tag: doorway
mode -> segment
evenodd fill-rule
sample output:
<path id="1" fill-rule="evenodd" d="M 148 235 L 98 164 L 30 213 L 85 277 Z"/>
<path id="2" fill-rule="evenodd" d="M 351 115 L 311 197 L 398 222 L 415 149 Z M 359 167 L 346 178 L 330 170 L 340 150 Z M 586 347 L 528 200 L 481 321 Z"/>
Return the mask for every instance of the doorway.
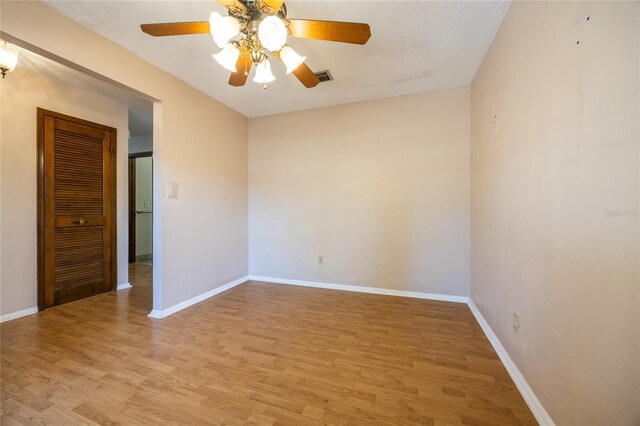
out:
<path id="1" fill-rule="evenodd" d="M 89 273 L 91 269 L 81 267 L 77 262 L 87 262 L 86 255 L 77 243 L 74 259 L 59 259 L 57 267 L 69 266 L 66 284 L 67 294 L 63 294 L 65 283 L 59 283 L 57 300 L 47 306 L 45 301 L 44 184 L 44 150 L 40 132 L 32 143 L 35 161 L 26 163 L 13 154 L 5 159 L 12 164 L 7 168 L 9 187 L 21 190 L 15 202 L 12 227 L 24 238 L 30 237 L 25 230 L 33 229 L 33 254 L 27 255 L 23 249 L 3 250 L 3 260 L 12 265 L 10 277 L 28 277 L 36 271 L 33 287 L 3 293 L 3 315 L 30 311 L 33 307 L 23 311 L 18 307 L 30 306 L 36 298 L 39 310 L 71 301 L 76 297 L 96 295 L 106 289 L 116 290 L 121 298 L 140 300 L 144 310 L 162 306 L 162 196 L 161 192 L 162 170 L 161 161 L 153 161 L 154 186 L 154 205 L 153 265 L 135 264 L 145 268 L 144 276 L 133 276 L 128 266 L 128 154 L 134 152 L 153 151 L 156 160 L 162 156 L 161 143 L 154 149 L 153 142 L 162 140 L 162 102 L 144 93 L 18 39 L 12 39 L 20 53 L 20 65 L 12 75 L 12 84 L 2 88 L 16 94 L 7 98 L 20 98 L 16 112 L 21 115 L 27 106 L 32 113 L 16 116 L 21 118 L 6 130 L 20 130 L 7 147 L 8 152 L 23 153 L 30 149 L 22 135 L 28 135 L 28 119 L 38 129 L 36 108 L 41 107 L 84 119 L 94 128 L 104 124 L 117 129 L 117 151 L 114 143 L 111 161 L 115 162 L 112 175 L 112 231 L 100 236 L 104 241 L 111 235 L 111 255 L 110 268 L 102 272 L 107 277 L 103 288 L 80 278 L 74 283 L 71 278 Z M 32 188 L 23 184 L 32 181 L 34 203 L 27 202 Z M 84 232 L 88 233 L 93 223 L 84 223 Z M 36 226 L 29 225 L 29 219 L 36 215 Z M 86 239 L 93 245 L 98 245 L 93 236 Z M 78 217 L 73 221 L 88 220 L 88 217 Z M 138 284 L 137 291 L 125 291 Z M 102 244 L 103 250 L 107 252 L 109 245 Z M 28 95 L 22 96 L 21 90 L 27 90 Z M 54 109 L 62 104 L 63 111 Z M 51 88 L 43 92 L 42 87 Z M 126 116 L 128 108 L 128 127 Z"/>
<path id="2" fill-rule="evenodd" d="M 140 263 L 148 266 L 153 264 L 153 162 L 151 150 L 146 152 L 134 153 L 129 154 L 129 263 Z"/>
<path id="3" fill-rule="evenodd" d="M 162 239 L 153 233 L 158 231 L 158 224 L 162 221 L 156 221 L 156 208 L 162 199 L 153 193 L 158 189 L 153 181 L 158 178 L 154 163 L 154 135 L 155 107 L 150 104 L 143 105 L 132 105 L 129 110 L 128 171 L 128 222 L 129 226 L 128 241 L 128 276 L 129 284 L 133 289 L 128 296 L 137 300 L 146 309 L 151 309 L 161 293 L 155 293 L 154 288 L 159 284 L 154 282 L 154 269 L 159 267 L 158 263 L 161 262 L 160 250 L 153 249 Z"/>
<path id="4" fill-rule="evenodd" d="M 37 112 L 38 144 L 38 228 L 37 232 L 38 306 L 40 310 L 88 297 L 115 289 L 117 284 L 116 175 L 116 129 L 70 116 L 39 108 Z"/>

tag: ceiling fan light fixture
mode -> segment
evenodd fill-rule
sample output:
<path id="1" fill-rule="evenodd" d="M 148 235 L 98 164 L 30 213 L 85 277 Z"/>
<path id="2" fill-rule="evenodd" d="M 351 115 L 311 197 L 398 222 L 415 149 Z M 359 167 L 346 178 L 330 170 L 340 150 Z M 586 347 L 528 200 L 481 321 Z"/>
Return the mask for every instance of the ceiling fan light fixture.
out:
<path id="1" fill-rule="evenodd" d="M 262 46 L 273 52 L 278 51 L 284 46 L 287 40 L 287 36 L 288 34 L 287 29 L 283 21 L 279 17 L 273 16 L 268 16 L 262 20 L 258 28 L 258 37 Z"/>
<path id="2" fill-rule="evenodd" d="M 293 74 L 305 88 L 310 89 L 316 87 L 322 79 L 305 64 L 306 57 L 300 55 L 287 45 L 288 37 L 300 38 L 362 45 L 367 43 L 371 36 L 370 26 L 365 23 L 290 18 L 287 14 L 287 6 L 283 0 L 217 0 L 220 6 L 224 6 L 229 16 L 223 16 L 218 12 L 210 12 L 209 21 L 150 23 L 140 25 L 141 30 L 150 36 L 157 37 L 210 33 L 220 52 L 212 56 L 222 66 L 233 73 L 229 78 L 228 84 L 234 87 L 245 86 L 250 70 L 255 64 L 256 70 L 252 80 L 265 85 L 275 80 L 268 57 L 275 57 L 285 65 L 287 74 Z"/>
<path id="3" fill-rule="evenodd" d="M 209 21 L 210 29 L 211 34 L 215 43 L 218 47 L 223 48 L 233 38 L 238 35 L 240 28 L 239 22 L 234 17 L 230 16 L 222 17 L 219 13 L 215 11 L 211 13 Z"/>
<path id="4" fill-rule="evenodd" d="M 305 56 L 301 56 L 290 47 L 285 45 L 280 51 L 280 57 L 284 63 L 286 67 L 286 74 L 290 74 L 294 71 L 301 65 L 305 62 L 306 58 Z"/>
<path id="5" fill-rule="evenodd" d="M 263 84 L 267 84 L 272 82 L 276 79 L 271 70 L 271 66 L 269 60 L 265 59 L 257 65 L 253 81 L 257 83 Z"/>
<path id="6" fill-rule="evenodd" d="M 237 71 L 236 64 L 240 55 L 240 51 L 237 46 L 233 43 L 228 43 L 221 52 L 212 55 L 215 60 L 224 68 L 230 71 L 235 73 Z"/>
<path id="7" fill-rule="evenodd" d="M 18 58 L 18 51 L 15 47 L 10 46 L 5 42 L 0 40 L 0 70 L 3 77 L 4 78 L 7 72 L 10 72 L 14 70 L 17 64 Z"/>

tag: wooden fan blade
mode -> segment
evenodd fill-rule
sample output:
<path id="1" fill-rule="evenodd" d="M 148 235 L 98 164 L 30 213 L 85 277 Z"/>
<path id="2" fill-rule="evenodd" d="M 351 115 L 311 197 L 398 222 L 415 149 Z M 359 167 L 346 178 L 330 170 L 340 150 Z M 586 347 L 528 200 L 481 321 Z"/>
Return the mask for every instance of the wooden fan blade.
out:
<path id="1" fill-rule="evenodd" d="M 316 86 L 320 83 L 319 79 L 308 66 L 304 63 L 303 63 L 292 72 L 301 83 L 307 88 L 312 88 Z M 282 60 L 280 56 L 279 52 L 274 52 L 275 56 Z"/>
<path id="2" fill-rule="evenodd" d="M 250 70 L 252 65 L 251 57 L 249 53 L 245 51 L 243 51 L 237 61 L 236 66 L 236 72 L 231 74 L 229 81 L 229 85 L 233 86 L 238 87 L 245 85 Z"/>
<path id="3" fill-rule="evenodd" d="M 289 19 L 289 30 L 292 37 L 306 38 L 357 44 L 365 44 L 369 39 L 371 35 L 369 24 L 359 23 L 328 21 L 293 19 Z"/>
<path id="4" fill-rule="evenodd" d="M 320 82 L 319 78 L 315 75 L 311 69 L 304 63 L 298 67 L 293 73 L 300 82 L 307 88 L 312 88 L 317 86 Z"/>
<path id="5" fill-rule="evenodd" d="M 209 33 L 210 31 L 210 27 L 209 22 L 203 21 L 199 22 L 188 22 L 166 23 L 143 24 L 140 26 L 143 32 L 152 36 L 158 37 L 163 36 L 168 36 Z"/>

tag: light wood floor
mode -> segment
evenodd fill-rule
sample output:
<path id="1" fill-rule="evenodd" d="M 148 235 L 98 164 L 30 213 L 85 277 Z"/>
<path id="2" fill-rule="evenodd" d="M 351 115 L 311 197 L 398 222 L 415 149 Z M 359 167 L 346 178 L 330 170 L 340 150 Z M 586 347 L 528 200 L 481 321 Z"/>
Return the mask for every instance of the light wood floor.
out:
<path id="1" fill-rule="evenodd" d="M 326 424 L 535 424 L 533 417 L 466 305 L 460 304 L 249 282 L 160 321 L 146 317 L 151 307 L 150 265 L 134 265 L 131 272 L 132 289 L 102 295 L 1 324 L 1 380 L 2 424 L 186 424 L 282 424 L 303 425 Z"/>

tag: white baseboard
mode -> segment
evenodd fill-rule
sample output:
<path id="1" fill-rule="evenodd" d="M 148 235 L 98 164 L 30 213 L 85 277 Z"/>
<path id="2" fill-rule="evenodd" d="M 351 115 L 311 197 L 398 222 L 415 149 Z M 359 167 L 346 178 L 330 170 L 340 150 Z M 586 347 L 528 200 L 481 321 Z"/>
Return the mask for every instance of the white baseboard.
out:
<path id="1" fill-rule="evenodd" d="M 309 281 L 278 278 L 250 275 L 248 278 L 249 280 L 291 285 L 319 288 L 346 291 L 386 295 L 425 299 L 443 301 L 462 303 L 467 303 L 470 298 L 463 296 L 459 296 L 419 292 L 382 288 L 358 286 L 354 285 L 338 284 Z"/>
<path id="2" fill-rule="evenodd" d="M 248 281 L 248 275 L 226 284 L 191 298 L 183 302 L 177 304 L 169 308 L 161 310 L 157 309 L 153 309 L 148 315 L 148 317 L 159 319 L 165 318 L 175 313 L 207 299 L 245 282 Z"/>
<path id="3" fill-rule="evenodd" d="M 163 311 L 158 309 L 152 309 L 152 310 L 147 316 L 151 318 L 160 319 L 164 318 L 163 317 L 162 312 L 163 314 Z"/>
<path id="4" fill-rule="evenodd" d="M 0 315 L 0 323 L 1 323 L 26 316 L 34 314 L 39 311 L 37 307 L 33 307 L 11 313 Z M 132 285 L 129 283 L 125 283 L 123 284 L 118 284 L 116 290 L 117 291 L 132 288 Z"/>
<path id="5" fill-rule="evenodd" d="M 553 421 L 536 396 L 524 377 L 508 354 L 503 346 L 472 300 L 469 300 L 468 305 L 473 314 L 514 382 L 539 424 L 545 426 L 552 426 L 556 424 Z"/>
<path id="6" fill-rule="evenodd" d="M 132 288 L 132 285 L 129 283 L 124 283 L 122 284 L 118 284 L 117 287 L 116 291 L 124 290 L 127 289 Z"/>
<path id="7" fill-rule="evenodd" d="M 38 312 L 38 308 L 36 307 L 33 307 L 22 310 L 11 313 L 0 315 L 0 323 L 1 323 L 19 318 L 37 313 Z"/>

